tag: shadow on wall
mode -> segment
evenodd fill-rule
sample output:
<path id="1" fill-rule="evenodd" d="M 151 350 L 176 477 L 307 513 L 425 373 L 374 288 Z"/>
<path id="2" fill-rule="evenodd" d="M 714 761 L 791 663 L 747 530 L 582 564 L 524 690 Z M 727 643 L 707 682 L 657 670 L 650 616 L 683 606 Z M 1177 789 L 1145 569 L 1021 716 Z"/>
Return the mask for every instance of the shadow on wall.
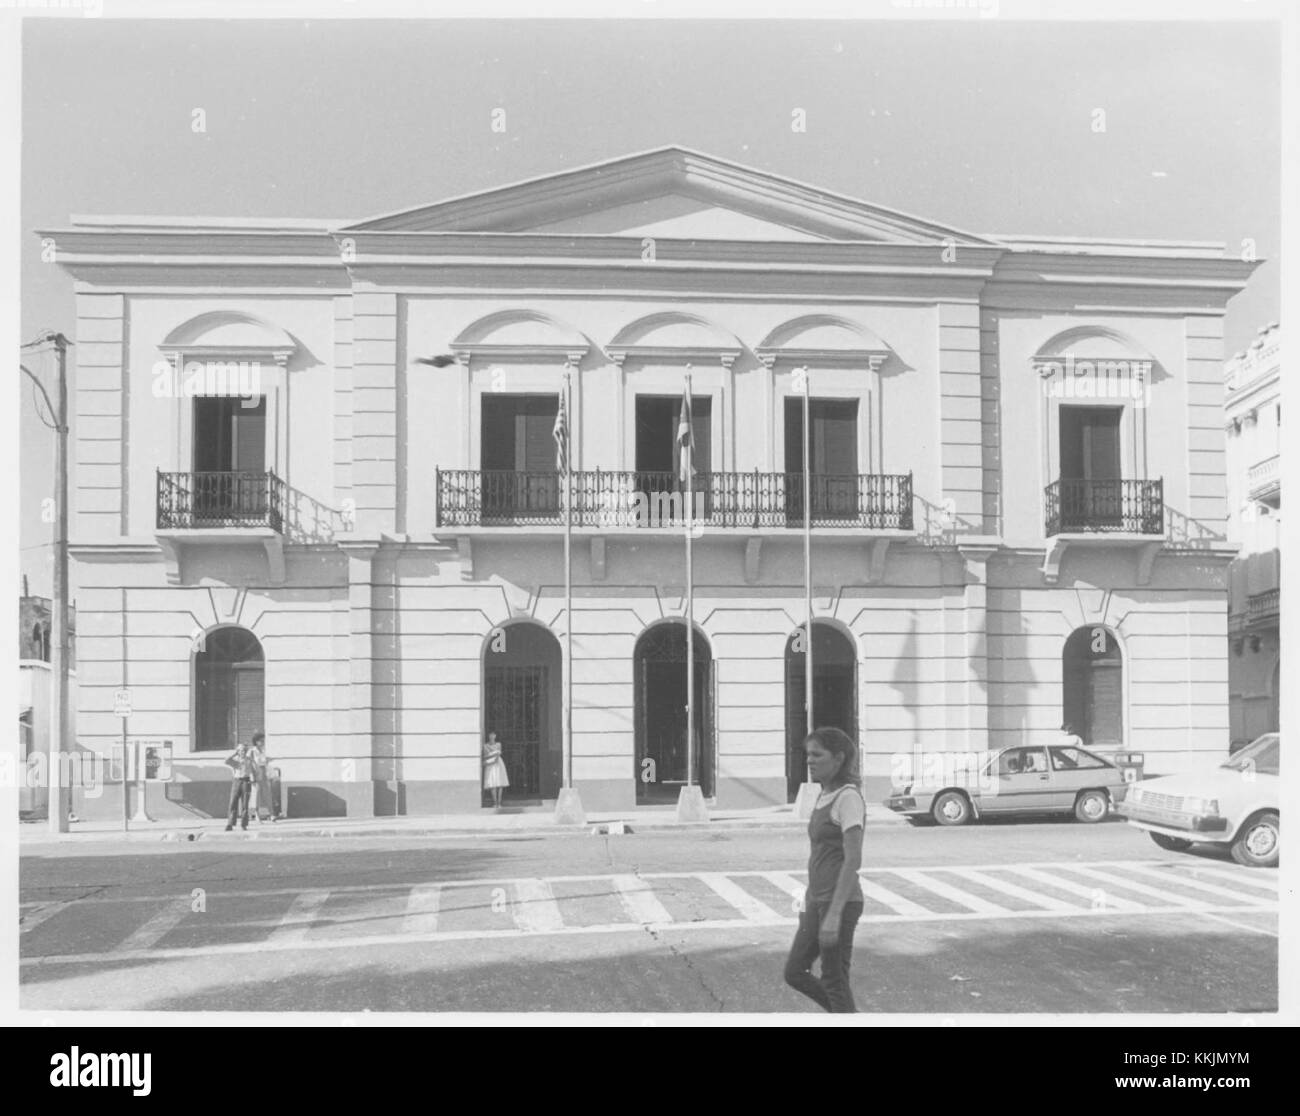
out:
<path id="1" fill-rule="evenodd" d="M 914 516 L 914 523 L 917 533 L 917 541 L 929 547 L 956 546 L 959 535 L 980 534 L 983 530 L 983 519 L 958 515 L 952 502 L 935 504 L 914 493 L 914 503 L 921 506 L 920 516 Z"/>
<path id="2" fill-rule="evenodd" d="M 285 534 L 288 541 L 299 543 L 328 543 L 334 541 L 338 534 L 350 529 L 349 518 L 345 512 L 331 508 L 305 493 L 286 485 Z"/>
<path id="3" fill-rule="evenodd" d="M 1215 530 L 1202 522 L 1193 519 L 1167 504 L 1165 509 L 1167 540 L 1169 546 L 1186 549 L 1207 549 L 1218 543 L 1226 541 L 1226 533 L 1221 530 Z"/>

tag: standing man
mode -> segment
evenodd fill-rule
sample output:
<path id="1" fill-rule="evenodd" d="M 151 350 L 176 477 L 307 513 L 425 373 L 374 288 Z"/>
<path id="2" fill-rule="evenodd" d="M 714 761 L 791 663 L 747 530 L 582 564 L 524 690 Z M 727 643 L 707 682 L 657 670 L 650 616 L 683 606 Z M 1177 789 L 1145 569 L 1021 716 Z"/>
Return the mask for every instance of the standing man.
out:
<path id="1" fill-rule="evenodd" d="M 253 796 L 252 811 L 259 822 L 280 820 L 272 794 L 270 775 L 270 762 L 265 750 L 265 734 L 259 731 L 253 735 L 251 753 L 254 775 L 252 786 Z"/>
<path id="2" fill-rule="evenodd" d="M 1065 747 L 1082 748 L 1083 744 L 1081 737 L 1075 731 L 1072 725 L 1068 722 L 1062 724 L 1057 745 Z"/>
<path id="3" fill-rule="evenodd" d="M 240 740 L 235 751 L 225 762 L 232 770 L 233 776 L 229 804 L 228 820 L 225 830 L 232 831 L 238 812 L 241 822 L 241 828 L 246 831 L 248 827 L 249 815 L 249 805 L 252 781 L 255 776 L 255 763 L 250 749 Z"/>

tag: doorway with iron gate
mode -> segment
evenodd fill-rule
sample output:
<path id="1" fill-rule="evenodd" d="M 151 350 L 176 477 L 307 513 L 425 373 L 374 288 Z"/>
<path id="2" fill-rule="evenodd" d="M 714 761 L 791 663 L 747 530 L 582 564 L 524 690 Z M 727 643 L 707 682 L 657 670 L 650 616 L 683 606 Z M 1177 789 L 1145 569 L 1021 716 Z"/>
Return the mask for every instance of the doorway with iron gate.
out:
<path id="1" fill-rule="evenodd" d="M 838 727 L 857 742 L 857 679 L 855 647 L 849 637 L 830 624 L 814 620 L 813 627 L 813 727 Z M 787 785 L 788 801 L 795 801 L 799 787 L 807 778 L 807 767 L 803 744 L 806 733 L 806 689 L 805 626 L 801 626 L 788 640 L 785 657 L 785 680 L 787 747 Z"/>
<path id="2" fill-rule="evenodd" d="M 483 733 L 496 732 L 510 784 L 503 792 L 503 799 L 517 803 L 557 798 L 560 787 L 562 760 L 562 654 L 558 640 L 549 630 L 534 622 L 520 622 L 500 628 L 489 637 L 484 650 L 483 689 Z"/>
<path id="3" fill-rule="evenodd" d="M 635 754 L 636 795 L 638 804 L 675 803 L 687 778 L 686 713 L 687 700 L 685 623 L 672 621 L 653 626 L 639 638 L 634 654 Z M 692 766 L 695 781 L 706 798 L 714 794 L 714 691 L 715 671 L 708 642 L 700 632 L 694 631 L 694 752 Z"/>

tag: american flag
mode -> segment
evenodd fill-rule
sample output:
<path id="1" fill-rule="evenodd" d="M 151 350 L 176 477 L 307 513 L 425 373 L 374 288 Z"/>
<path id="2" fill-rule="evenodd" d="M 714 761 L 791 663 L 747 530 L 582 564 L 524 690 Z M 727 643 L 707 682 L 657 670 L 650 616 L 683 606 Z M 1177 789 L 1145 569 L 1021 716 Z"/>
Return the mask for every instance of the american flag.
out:
<path id="1" fill-rule="evenodd" d="M 559 399 L 556 419 L 553 429 L 553 435 L 556 445 L 556 470 L 561 474 L 567 475 L 568 469 L 568 444 L 569 432 L 564 390 L 559 391 Z"/>
<path id="2" fill-rule="evenodd" d="M 691 403 L 688 389 L 684 388 L 676 439 L 679 455 L 679 479 L 683 485 L 688 485 L 691 475 L 696 472 L 692 459 L 695 451 Z"/>

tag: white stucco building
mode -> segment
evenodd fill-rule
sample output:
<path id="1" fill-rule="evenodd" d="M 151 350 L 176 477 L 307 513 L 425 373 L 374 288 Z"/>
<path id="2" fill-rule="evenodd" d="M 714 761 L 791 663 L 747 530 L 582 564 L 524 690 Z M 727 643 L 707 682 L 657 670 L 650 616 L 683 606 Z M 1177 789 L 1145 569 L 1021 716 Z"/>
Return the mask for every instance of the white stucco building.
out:
<path id="1" fill-rule="evenodd" d="M 787 801 L 798 781 L 803 672 L 791 640 L 804 619 L 798 368 L 807 368 L 812 403 L 816 716 L 858 734 L 880 790 L 897 752 L 983 749 L 1036 738 L 1070 720 L 1092 746 L 1143 751 L 1148 771 L 1174 771 L 1224 751 L 1229 730 L 1223 311 L 1257 265 L 1225 256 L 1221 245 L 976 235 L 680 148 L 668 148 L 357 222 L 86 218 L 46 231 L 77 290 L 73 559 L 79 627 L 79 743 L 98 751 L 118 738 L 113 691 L 132 690 L 131 735 L 174 740 L 176 783 L 150 800 L 151 814 L 224 810 L 230 740 L 264 726 L 293 814 L 441 813 L 480 809 L 480 740 L 492 728 L 504 740 L 514 793 L 552 798 L 560 776 L 561 639 L 573 623 L 574 777 L 588 810 L 676 798 L 684 740 L 684 559 L 679 527 L 617 522 L 627 493 L 672 490 L 672 436 L 688 364 L 692 377 L 703 524 L 694 555 L 701 781 L 723 807 Z M 573 615 L 566 614 L 552 426 L 564 365 L 571 365 L 577 503 Z M 77 810 L 115 809 L 110 794 Z"/>
<path id="2" fill-rule="evenodd" d="M 1247 349 L 1238 353 L 1226 364 L 1226 419 L 1230 536 L 1243 544 L 1230 569 L 1229 627 L 1231 636 L 1230 675 L 1231 734 L 1233 742 L 1248 742 L 1262 733 L 1279 729 L 1280 656 L 1279 629 L 1280 604 L 1281 476 L 1281 330 L 1275 322 L 1263 328 Z"/>

